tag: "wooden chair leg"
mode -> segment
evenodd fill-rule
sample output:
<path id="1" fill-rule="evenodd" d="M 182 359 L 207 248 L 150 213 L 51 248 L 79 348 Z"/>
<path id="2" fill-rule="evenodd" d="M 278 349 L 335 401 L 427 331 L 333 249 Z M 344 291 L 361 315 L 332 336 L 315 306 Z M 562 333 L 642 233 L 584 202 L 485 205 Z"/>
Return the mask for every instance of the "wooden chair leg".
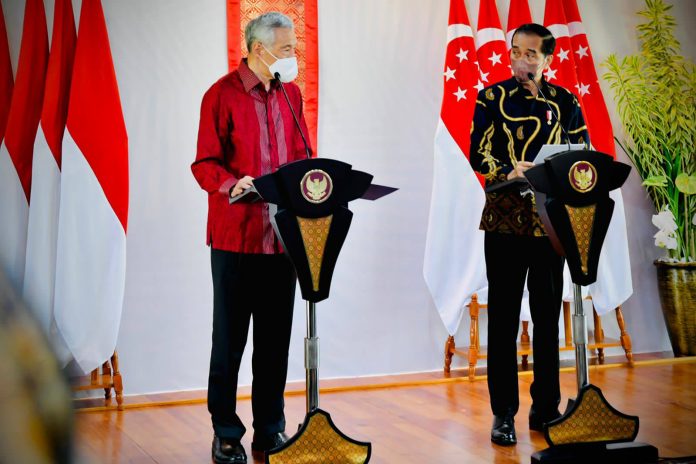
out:
<path id="1" fill-rule="evenodd" d="M 112 372 L 111 367 L 109 361 L 105 361 L 102 366 L 102 375 L 105 380 L 106 378 L 108 383 L 112 383 Z M 104 395 L 106 400 L 111 399 L 111 387 L 107 387 L 109 388 L 104 388 Z"/>
<path id="2" fill-rule="evenodd" d="M 567 301 L 563 301 L 563 307 L 564 329 L 564 338 L 565 346 L 568 347 L 572 346 L 573 342 L 572 337 L 571 318 L 570 311 L 570 302 Z"/>
<path id="3" fill-rule="evenodd" d="M 478 323 L 479 313 L 479 307 L 477 295 L 473 294 L 469 307 L 470 313 L 470 339 L 468 359 L 469 361 L 469 379 L 473 381 L 475 379 L 475 375 L 479 352 L 479 327 Z"/>
<path id="4" fill-rule="evenodd" d="M 113 386 L 116 398 L 118 410 L 123 410 L 123 388 L 122 377 L 119 370 L 119 366 L 118 355 L 116 351 L 115 351 L 111 358 L 111 364 L 113 371 Z"/>
<path id="5" fill-rule="evenodd" d="M 594 333 L 595 343 L 600 344 L 604 342 L 604 334 L 601 319 L 594 308 L 594 304 L 593 307 Z M 604 364 L 604 359 L 605 359 L 603 347 L 597 347 L 597 355 L 599 364 Z"/>
<path id="6" fill-rule="evenodd" d="M 522 321 L 522 332 L 520 337 L 520 341 L 522 345 L 529 345 L 530 343 L 529 328 L 528 330 L 529 325 L 529 321 Z M 522 369 L 527 371 L 528 367 L 528 354 L 522 354 Z"/>
<path id="7" fill-rule="evenodd" d="M 445 344 L 444 357 L 444 372 L 447 376 L 450 372 L 452 359 L 454 353 L 455 347 L 455 342 L 454 337 L 449 335 Z"/>
<path id="8" fill-rule="evenodd" d="M 625 323 L 620 305 L 615 310 L 617 322 L 619 327 L 621 336 L 620 337 L 621 344 L 624 350 L 629 366 L 632 367 L 634 366 L 634 361 L 632 351 L 632 344 L 630 336 L 626 330 Z"/>

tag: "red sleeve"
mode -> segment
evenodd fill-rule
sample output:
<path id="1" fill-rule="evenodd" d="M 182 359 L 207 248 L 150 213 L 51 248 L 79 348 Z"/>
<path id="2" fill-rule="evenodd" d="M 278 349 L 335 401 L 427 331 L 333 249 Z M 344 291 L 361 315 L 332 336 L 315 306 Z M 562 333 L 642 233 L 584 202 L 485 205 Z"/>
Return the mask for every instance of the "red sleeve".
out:
<path id="1" fill-rule="evenodd" d="M 237 180 L 224 167 L 223 137 L 230 132 L 221 127 L 221 121 L 225 121 L 224 109 L 220 109 L 220 84 L 214 84 L 205 94 L 202 101 L 198 135 L 196 159 L 191 167 L 194 176 L 201 188 L 209 193 L 218 192 L 228 194 L 230 189 L 236 184 Z"/>

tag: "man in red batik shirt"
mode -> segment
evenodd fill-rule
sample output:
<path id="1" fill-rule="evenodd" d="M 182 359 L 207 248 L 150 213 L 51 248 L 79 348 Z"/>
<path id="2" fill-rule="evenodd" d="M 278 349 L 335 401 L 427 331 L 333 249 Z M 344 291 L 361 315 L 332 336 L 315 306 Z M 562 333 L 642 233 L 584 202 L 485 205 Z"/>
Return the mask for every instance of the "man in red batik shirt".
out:
<path id="1" fill-rule="evenodd" d="M 229 205 L 228 199 L 250 187 L 253 179 L 277 170 L 280 165 L 306 157 L 301 136 L 293 120 L 291 111 L 274 76 L 277 71 L 285 85 L 292 106 L 299 117 L 303 133 L 307 131 L 302 109 L 303 104 L 299 88 L 291 82 L 297 76 L 297 62 L 295 56 L 296 38 L 292 21 L 287 16 L 272 11 L 252 20 L 244 30 L 248 55 L 236 70 L 217 81 L 205 94 L 202 102 L 196 159 L 192 166 L 193 175 L 208 196 L 207 244 L 211 246 L 211 261 L 214 297 L 213 312 L 213 335 L 208 388 L 208 406 L 214 430 L 212 454 L 214 463 L 247 463 L 247 458 L 240 441 L 246 430 L 236 412 L 236 393 L 239 367 L 247 340 L 250 319 L 253 315 L 252 404 L 254 433 L 251 449 L 260 455 L 286 441 L 283 396 L 287 373 L 289 344 L 293 311 L 296 276 L 290 261 L 283 253 L 272 228 L 267 205 L 263 203 Z"/>

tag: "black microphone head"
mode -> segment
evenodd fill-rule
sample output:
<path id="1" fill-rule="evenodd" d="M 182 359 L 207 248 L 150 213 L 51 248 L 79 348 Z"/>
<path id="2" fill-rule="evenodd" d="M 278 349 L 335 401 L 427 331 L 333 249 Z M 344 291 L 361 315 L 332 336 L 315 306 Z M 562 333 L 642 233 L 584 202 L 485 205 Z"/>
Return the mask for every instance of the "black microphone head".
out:
<path id="1" fill-rule="evenodd" d="M 275 79 L 280 80 L 280 74 L 279 72 L 275 72 L 274 75 Z"/>
<path id="2" fill-rule="evenodd" d="M 528 79 L 533 81 L 535 76 L 530 72 L 531 73 L 527 73 L 527 75 Z"/>

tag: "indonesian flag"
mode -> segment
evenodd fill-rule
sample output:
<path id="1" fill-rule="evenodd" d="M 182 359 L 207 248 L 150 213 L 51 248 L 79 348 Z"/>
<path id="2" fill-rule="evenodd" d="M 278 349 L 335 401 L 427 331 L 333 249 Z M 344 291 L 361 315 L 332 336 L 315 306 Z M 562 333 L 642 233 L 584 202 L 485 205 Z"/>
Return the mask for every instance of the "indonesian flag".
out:
<path id="1" fill-rule="evenodd" d="M 26 240 L 32 169 L 32 157 L 35 138 L 41 115 L 46 69 L 48 57 L 48 37 L 43 0 L 26 0 L 22 37 L 17 74 L 3 142 L 0 150 L 0 264 L 16 289 L 21 290 L 24 277 Z"/>
<path id="2" fill-rule="evenodd" d="M 460 322 L 464 308 L 471 296 L 486 285 L 486 271 L 483 251 L 484 233 L 478 229 L 481 214 L 485 200 L 482 185 L 468 162 L 470 131 L 476 99 L 479 73 L 476 62 L 476 53 L 472 31 L 463 0 L 450 0 L 448 35 L 444 72 L 444 91 L 440 117 L 434 140 L 434 176 L 424 261 L 424 277 L 444 325 L 450 334 L 454 334 Z"/>
<path id="3" fill-rule="evenodd" d="M 481 0 L 479 11 L 478 22 L 476 36 L 477 54 L 480 71 L 480 77 L 479 90 L 486 86 L 509 79 L 512 75 L 507 47 L 496 5 L 494 0 Z"/>
<path id="4" fill-rule="evenodd" d="M 34 147 L 31 195 L 31 205 L 28 222 L 26 261 L 24 284 L 24 297 L 62 358 L 68 356 L 56 331 L 53 316 L 56 253 L 60 188 L 61 147 L 67 116 L 69 93 L 75 49 L 76 33 L 71 0 L 56 0 L 54 14 L 50 56 L 48 63 L 41 121 Z"/>
<path id="5" fill-rule="evenodd" d="M 562 0 L 547 0 L 545 4 L 544 24 L 552 33 L 556 41 L 555 55 L 549 67 L 544 73 L 546 80 L 553 84 L 561 86 L 575 93 L 579 98 L 578 88 L 578 84 L 572 52 L 568 26 L 563 9 Z"/>
<path id="6" fill-rule="evenodd" d="M 512 49 L 512 36 L 517 28 L 524 24 L 532 23 L 532 18 L 528 2 L 527 0 L 511 0 L 509 5 L 507 26 L 506 41 L 508 50 Z"/>
<path id="7" fill-rule="evenodd" d="M 598 79 L 592 55 L 579 11 L 575 0 L 563 0 L 563 7 L 566 16 L 578 81 L 577 89 L 584 112 L 592 145 L 597 150 L 616 157 L 612 126 Z M 633 292 L 631 276 L 627 234 L 623 202 L 620 189 L 609 193 L 615 202 L 615 209 L 605 241 L 599 263 L 598 281 L 589 288 L 597 314 L 602 314 L 612 310 L 628 299 Z"/>
<path id="8" fill-rule="evenodd" d="M 8 117 L 11 101 L 14 82 L 6 28 L 1 2 L 0 4 L 0 144 L 3 140 Z"/>
<path id="9" fill-rule="evenodd" d="M 113 355 L 120 324 L 125 282 L 126 260 L 126 239 L 128 204 L 128 143 L 104 15 L 100 0 L 83 0 L 81 11 L 68 108 L 67 129 L 63 142 L 60 207 L 56 263 L 55 318 L 57 326 L 76 362 L 85 373 L 91 371 Z"/>

